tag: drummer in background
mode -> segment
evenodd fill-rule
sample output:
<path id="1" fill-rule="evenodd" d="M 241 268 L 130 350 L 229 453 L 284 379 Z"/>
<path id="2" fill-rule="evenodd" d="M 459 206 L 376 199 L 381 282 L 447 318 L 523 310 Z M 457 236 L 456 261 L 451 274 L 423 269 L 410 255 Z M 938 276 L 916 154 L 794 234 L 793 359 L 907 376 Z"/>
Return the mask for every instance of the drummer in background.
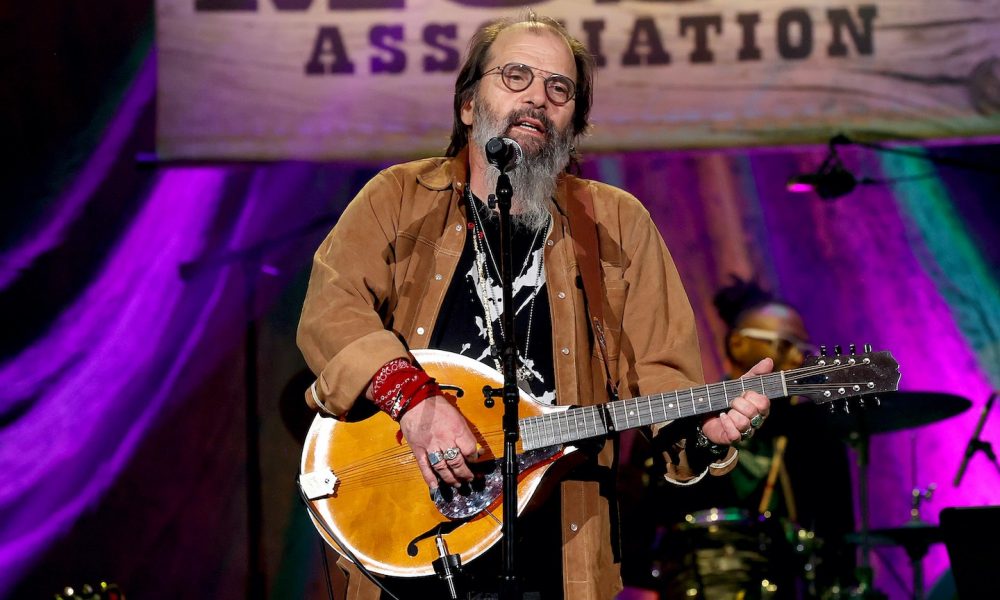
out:
<path id="1" fill-rule="evenodd" d="M 799 542 L 799 532 L 807 534 L 798 558 L 803 562 L 796 568 L 801 590 L 788 594 L 779 592 L 776 597 L 817 597 L 837 583 L 846 584 L 853 578 L 853 549 L 843 544 L 844 536 L 854 529 L 850 476 L 845 444 L 832 435 L 823 436 L 825 409 L 793 398 L 772 401 L 771 418 L 753 437 L 740 443 L 739 465 L 728 477 L 689 488 L 658 486 L 653 492 L 657 507 L 669 520 L 661 530 L 667 536 L 658 543 L 660 554 L 669 553 L 669 545 L 677 540 L 686 515 L 711 508 L 731 509 L 730 514 L 742 512 L 753 522 L 762 513 L 768 521 L 782 523 L 788 541 L 776 542 L 794 548 Z M 725 342 L 729 378 L 736 378 L 765 356 L 773 358 L 776 371 L 798 368 L 812 348 L 803 320 L 793 307 L 776 299 L 754 282 L 735 278 L 732 284 L 719 290 L 713 300 L 719 314 L 728 327 Z M 745 598 L 760 597 L 760 590 L 747 589 Z M 777 559 L 781 554 L 776 547 L 765 559 Z M 774 565 L 763 569 L 773 573 L 781 567 Z M 814 564 L 806 567 L 804 562 L 811 559 Z"/>

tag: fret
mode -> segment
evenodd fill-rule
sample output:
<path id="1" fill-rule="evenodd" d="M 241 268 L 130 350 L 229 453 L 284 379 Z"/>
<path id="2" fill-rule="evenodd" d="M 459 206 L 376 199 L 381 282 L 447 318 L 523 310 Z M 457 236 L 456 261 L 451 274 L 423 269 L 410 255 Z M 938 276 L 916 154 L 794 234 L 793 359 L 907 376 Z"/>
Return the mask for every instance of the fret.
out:
<path id="1" fill-rule="evenodd" d="M 624 400 L 620 400 L 609 407 L 608 416 L 611 417 L 611 426 L 615 428 L 615 431 L 620 431 L 622 430 L 620 414 Z"/>

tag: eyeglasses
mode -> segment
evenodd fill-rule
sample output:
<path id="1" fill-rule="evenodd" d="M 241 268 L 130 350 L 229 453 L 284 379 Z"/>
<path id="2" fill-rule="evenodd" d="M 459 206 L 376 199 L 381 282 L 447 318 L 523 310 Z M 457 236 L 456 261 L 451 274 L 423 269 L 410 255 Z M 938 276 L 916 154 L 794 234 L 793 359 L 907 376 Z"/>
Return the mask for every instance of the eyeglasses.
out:
<path id="1" fill-rule="evenodd" d="M 576 85 L 568 76 L 553 73 L 518 63 L 509 63 L 502 66 L 495 67 L 483 73 L 482 78 L 497 71 L 501 75 L 502 81 L 508 89 L 514 92 L 520 92 L 525 90 L 533 83 L 535 70 L 541 73 L 549 73 L 549 76 L 544 78 L 544 84 L 546 95 L 554 105 L 561 106 L 567 103 L 575 97 Z"/>
<path id="2" fill-rule="evenodd" d="M 741 335 L 748 338 L 769 342 L 778 354 L 784 354 L 790 351 L 793 347 L 798 349 L 804 355 L 808 354 L 813 355 L 818 355 L 818 348 L 814 345 L 797 337 L 770 330 L 754 328 L 744 328 L 736 331 Z"/>

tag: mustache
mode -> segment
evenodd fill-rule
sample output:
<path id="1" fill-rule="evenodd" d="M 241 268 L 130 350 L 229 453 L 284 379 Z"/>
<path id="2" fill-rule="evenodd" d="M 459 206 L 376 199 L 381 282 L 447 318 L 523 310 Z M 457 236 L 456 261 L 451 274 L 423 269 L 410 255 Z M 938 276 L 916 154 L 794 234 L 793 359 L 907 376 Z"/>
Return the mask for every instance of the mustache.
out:
<path id="1" fill-rule="evenodd" d="M 509 133 L 511 129 L 517 122 L 526 118 L 530 118 L 539 121 L 545 129 L 544 133 L 547 139 L 551 139 L 554 134 L 555 126 L 549 117 L 543 111 L 536 109 L 524 108 L 512 112 L 508 114 L 505 125 L 504 130 L 505 135 Z"/>

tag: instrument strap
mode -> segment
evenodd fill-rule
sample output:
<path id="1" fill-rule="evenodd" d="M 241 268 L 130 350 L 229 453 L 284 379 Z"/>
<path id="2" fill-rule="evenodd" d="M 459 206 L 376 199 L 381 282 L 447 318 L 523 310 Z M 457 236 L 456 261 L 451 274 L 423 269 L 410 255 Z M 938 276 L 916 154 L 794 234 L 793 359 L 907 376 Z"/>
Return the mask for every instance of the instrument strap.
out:
<path id="1" fill-rule="evenodd" d="M 603 313 L 604 297 L 602 280 L 599 263 L 599 246 L 592 195 L 588 186 L 583 186 L 567 196 L 577 201 L 578 206 L 570 206 L 568 211 L 570 229 L 574 244 L 574 250 L 580 271 L 584 289 L 584 297 L 590 322 L 597 341 L 604 366 L 608 391 L 612 401 L 618 400 L 618 389 L 611 371 L 606 342 Z"/>

